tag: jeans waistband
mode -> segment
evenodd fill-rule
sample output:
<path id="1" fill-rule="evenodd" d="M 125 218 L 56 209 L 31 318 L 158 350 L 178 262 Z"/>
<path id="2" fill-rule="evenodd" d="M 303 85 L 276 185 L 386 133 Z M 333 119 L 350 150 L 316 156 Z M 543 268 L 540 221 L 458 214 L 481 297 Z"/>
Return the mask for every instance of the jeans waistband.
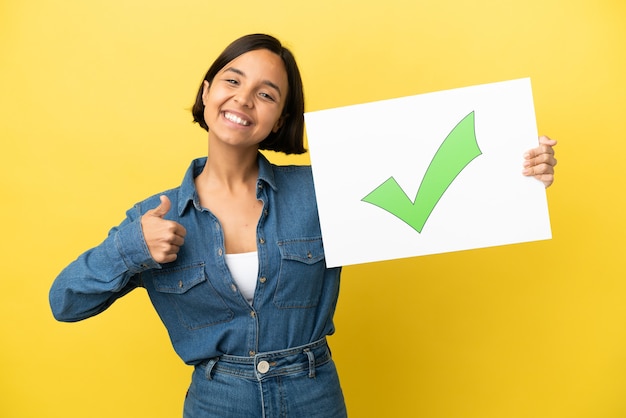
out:
<path id="1" fill-rule="evenodd" d="M 203 368 L 207 379 L 211 379 L 214 373 L 224 373 L 249 379 L 260 380 L 276 376 L 298 373 L 308 370 L 309 378 L 315 377 L 315 368 L 331 360 L 331 354 L 327 344 L 326 337 L 309 344 L 283 350 L 259 353 L 249 357 L 226 355 L 206 360 L 196 366 Z"/>

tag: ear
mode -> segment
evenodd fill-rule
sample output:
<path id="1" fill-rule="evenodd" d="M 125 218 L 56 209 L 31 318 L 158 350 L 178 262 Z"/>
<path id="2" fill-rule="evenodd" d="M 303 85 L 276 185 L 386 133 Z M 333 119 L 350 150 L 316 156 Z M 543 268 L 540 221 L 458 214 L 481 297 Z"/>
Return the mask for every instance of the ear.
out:
<path id="1" fill-rule="evenodd" d="M 272 129 L 272 132 L 275 133 L 283 126 L 286 119 L 289 115 L 282 115 L 275 124 Z"/>
<path id="2" fill-rule="evenodd" d="M 209 81 L 205 80 L 203 82 L 202 100 L 204 105 L 206 106 L 206 99 L 207 99 L 210 87 Z"/>

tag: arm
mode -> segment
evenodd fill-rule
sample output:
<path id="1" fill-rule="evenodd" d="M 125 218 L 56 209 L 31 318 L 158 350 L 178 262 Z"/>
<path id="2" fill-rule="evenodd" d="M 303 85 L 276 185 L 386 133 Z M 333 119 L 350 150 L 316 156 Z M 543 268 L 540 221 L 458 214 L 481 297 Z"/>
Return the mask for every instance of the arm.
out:
<path id="1" fill-rule="evenodd" d="M 161 264 L 174 261 L 186 234 L 185 228 L 177 222 L 164 219 L 171 206 L 169 198 L 161 195 L 159 207 L 146 211 L 143 215 L 139 205 L 128 211 L 126 219 L 119 226 L 112 229 L 105 241 L 98 246 L 87 251 L 63 270 L 53 283 L 49 295 L 50 303 L 54 317 L 59 321 L 72 322 L 88 318 L 105 310 L 116 300 L 141 285 L 141 272 L 156 268 L 161 268 Z"/>
<path id="2" fill-rule="evenodd" d="M 148 269 L 161 267 L 151 257 L 143 236 L 137 209 L 132 209 L 127 214 L 127 218 L 117 227 L 111 229 L 108 236 L 100 245 L 85 252 L 63 270 L 55 280 L 50 290 L 49 299 L 54 317 L 59 321 L 70 322 L 78 321 L 95 315 L 107 309 L 113 302 L 139 285 L 139 273 Z"/>

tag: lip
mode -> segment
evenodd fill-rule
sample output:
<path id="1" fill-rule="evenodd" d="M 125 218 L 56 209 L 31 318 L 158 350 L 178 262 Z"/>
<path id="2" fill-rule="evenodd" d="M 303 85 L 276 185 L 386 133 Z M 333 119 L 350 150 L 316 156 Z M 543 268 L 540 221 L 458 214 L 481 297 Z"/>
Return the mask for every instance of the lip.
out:
<path id="1" fill-rule="evenodd" d="M 247 128 L 254 124 L 249 116 L 243 113 L 235 111 L 229 110 L 222 110 L 221 115 L 226 121 L 235 126 L 243 128 Z"/>

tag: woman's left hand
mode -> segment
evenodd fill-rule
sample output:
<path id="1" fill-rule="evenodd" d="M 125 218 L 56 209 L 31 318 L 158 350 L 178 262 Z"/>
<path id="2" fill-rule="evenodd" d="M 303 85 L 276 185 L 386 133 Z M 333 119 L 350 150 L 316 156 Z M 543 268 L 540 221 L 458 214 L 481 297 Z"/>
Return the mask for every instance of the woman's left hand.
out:
<path id="1" fill-rule="evenodd" d="M 557 140 L 553 140 L 546 136 L 541 136 L 539 139 L 539 146 L 528 151 L 524 156 L 525 160 L 523 164 L 524 169 L 522 173 L 527 176 L 533 176 L 544 183 L 546 188 L 550 186 L 554 180 L 554 168 L 557 163 L 557 161 L 554 156 L 554 152 L 553 147 L 557 144 Z"/>

